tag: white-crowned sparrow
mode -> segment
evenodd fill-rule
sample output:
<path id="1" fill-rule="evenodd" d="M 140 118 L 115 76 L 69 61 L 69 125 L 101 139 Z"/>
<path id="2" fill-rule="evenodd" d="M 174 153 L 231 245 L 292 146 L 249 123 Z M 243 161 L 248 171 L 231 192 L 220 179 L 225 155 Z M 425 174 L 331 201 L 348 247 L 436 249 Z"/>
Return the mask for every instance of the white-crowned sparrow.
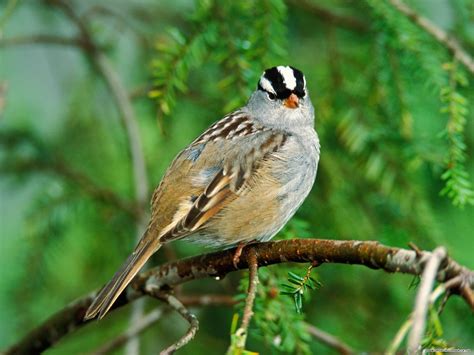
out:
<path id="1" fill-rule="evenodd" d="M 214 124 L 179 154 L 172 163 L 153 195 L 151 206 L 151 218 L 147 229 L 133 252 L 113 278 L 100 292 L 86 313 L 85 319 L 104 316 L 120 294 L 146 262 L 164 243 L 183 238 L 202 243 L 209 246 L 223 247 L 256 241 L 266 241 L 272 238 L 294 214 L 309 193 L 315 180 L 320 151 L 318 138 L 314 128 L 314 110 L 307 91 L 305 78 L 302 72 L 290 66 L 278 66 L 266 70 L 260 78 L 257 89 L 251 96 L 246 106 L 226 116 Z"/>

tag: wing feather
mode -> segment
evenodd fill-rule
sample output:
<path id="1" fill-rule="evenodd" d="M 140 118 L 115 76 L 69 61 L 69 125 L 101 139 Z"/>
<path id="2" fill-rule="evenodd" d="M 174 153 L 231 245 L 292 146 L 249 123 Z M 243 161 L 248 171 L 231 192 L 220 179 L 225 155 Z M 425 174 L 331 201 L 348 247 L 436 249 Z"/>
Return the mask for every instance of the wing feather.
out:
<path id="1" fill-rule="evenodd" d="M 286 136 L 280 132 L 271 132 L 266 139 L 262 141 L 258 149 L 250 149 L 245 156 L 227 163 L 215 176 L 200 195 L 196 198 L 192 204 L 187 205 L 188 211 L 180 211 L 180 218 L 174 220 L 174 224 L 166 229 L 160 237 L 160 242 L 166 242 L 182 238 L 197 231 L 234 199 L 243 191 L 250 178 L 261 162 L 270 154 L 275 152 L 283 146 L 286 140 Z"/>

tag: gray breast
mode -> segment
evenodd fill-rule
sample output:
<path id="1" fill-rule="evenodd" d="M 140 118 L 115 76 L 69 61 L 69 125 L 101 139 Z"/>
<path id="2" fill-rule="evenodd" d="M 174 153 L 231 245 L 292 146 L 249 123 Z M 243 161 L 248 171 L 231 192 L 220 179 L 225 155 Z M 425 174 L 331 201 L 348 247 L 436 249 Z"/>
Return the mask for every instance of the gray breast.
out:
<path id="1" fill-rule="evenodd" d="M 315 180 L 319 158 L 319 141 L 313 129 L 312 132 L 307 132 L 303 135 L 296 134 L 291 136 L 281 154 L 280 158 L 282 162 L 274 172 L 275 176 L 282 184 L 282 188 L 278 196 L 280 203 L 282 213 L 284 216 L 284 224 L 296 211 L 310 192 Z"/>

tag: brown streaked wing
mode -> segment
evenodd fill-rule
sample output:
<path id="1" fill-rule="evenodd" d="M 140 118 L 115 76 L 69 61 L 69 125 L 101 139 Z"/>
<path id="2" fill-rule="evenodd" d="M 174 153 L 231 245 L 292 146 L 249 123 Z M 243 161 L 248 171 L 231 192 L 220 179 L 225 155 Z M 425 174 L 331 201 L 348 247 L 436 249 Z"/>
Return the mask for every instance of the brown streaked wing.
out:
<path id="1" fill-rule="evenodd" d="M 246 166 L 228 164 L 222 169 L 217 174 L 195 201 L 187 213 L 180 218 L 169 230 L 162 234 L 160 241 L 166 242 L 182 238 L 195 232 L 202 228 L 205 224 L 228 204 L 236 198 L 243 189 L 248 190 L 247 182 L 254 171 L 268 154 L 275 152 L 283 146 L 286 140 L 286 136 L 282 133 L 273 133 L 264 141 L 259 148 L 250 150 L 245 160 Z"/>
<path id="2" fill-rule="evenodd" d="M 192 196 L 200 196 L 205 188 L 197 186 L 193 183 L 193 177 L 198 175 L 204 168 L 211 166 L 214 162 L 217 167 L 222 159 L 218 154 L 207 154 L 205 159 L 198 159 L 195 161 L 189 157 L 189 152 L 200 145 L 207 145 L 224 138 L 231 139 L 235 137 L 241 137 L 253 134 L 262 129 L 260 126 L 255 126 L 245 112 L 239 111 L 235 111 L 222 119 L 211 126 L 177 156 L 167 171 L 159 185 L 155 190 L 152 197 L 151 206 L 152 214 L 151 218 L 152 222 L 150 227 L 155 231 L 155 235 L 160 233 L 168 228 L 182 213 L 187 214 L 184 210 L 184 205 L 188 204 L 192 206 Z"/>
<path id="3" fill-rule="evenodd" d="M 180 219 L 173 228 L 160 237 L 160 241 L 165 242 L 181 238 L 194 232 L 208 220 L 221 210 L 226 204 L 233 193 L 229 187 L 232 176 L 228 176 L 223 174 L 222 168 L 219 172 L 196 200 L 189 210 L 187 214 Z"/>

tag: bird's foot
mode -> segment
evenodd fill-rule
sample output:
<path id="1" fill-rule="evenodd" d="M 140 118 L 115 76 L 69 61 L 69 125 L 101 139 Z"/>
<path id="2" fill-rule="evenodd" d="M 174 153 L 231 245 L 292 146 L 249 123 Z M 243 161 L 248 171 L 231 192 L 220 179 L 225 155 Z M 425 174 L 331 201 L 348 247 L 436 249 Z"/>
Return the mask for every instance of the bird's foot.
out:
<path id="1" fill-rule="evenodd" d="M 236 270 L 237 268 L 238 270 L 238 264 L 240 260 L 240 257 L 242 253 L 243 248 L 248 244 L 244 242 L 240 242 L 237 246 L 237 247 L 233 256 L 233 264 Z"/>

